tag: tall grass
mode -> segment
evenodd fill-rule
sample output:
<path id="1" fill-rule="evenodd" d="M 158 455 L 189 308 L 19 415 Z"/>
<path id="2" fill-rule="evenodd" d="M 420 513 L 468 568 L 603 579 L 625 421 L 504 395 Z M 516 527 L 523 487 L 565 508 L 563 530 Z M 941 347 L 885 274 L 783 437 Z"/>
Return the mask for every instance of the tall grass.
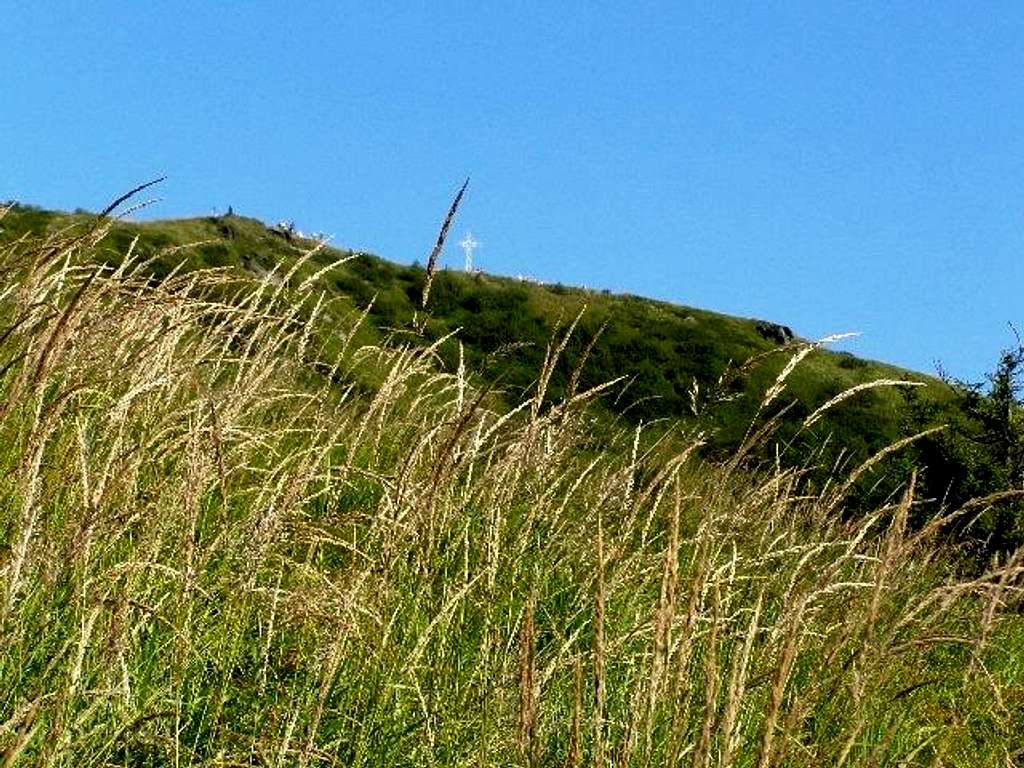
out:
<path id="1" fill-rule="evenodd" d="M 12 244 L 0 261 L 0 765 L 87 766 L 569 765 L 630 766 L 1014 765 L 1024 758 L 1024 627 L 1019 616 L 1023 557 L 997 562 L 983 576 L 959 579 L 934 540 L 944 521 L 911 529 L 916 484 L 868 516 L 845 519 L 842 476 L 816 496 L 803 493 L 799 471 L 747 472 L 694 459 L 699 436 L 652 445 L 639 429 L 595 455 L 585 391 L 551 407 L 543 387 L 564 339 L 554 339 L 534 397 L 509 413 L 492 412 L 462 370 L 441 371 L 432 348 L 350 345 L 357 318 L 338 328 L 308 282 L 275 273 L 255 284 L 215 270 L 150 280 L 145 263 L 129 257 L 115 270 L 95 265 L 101 228 Z"/>

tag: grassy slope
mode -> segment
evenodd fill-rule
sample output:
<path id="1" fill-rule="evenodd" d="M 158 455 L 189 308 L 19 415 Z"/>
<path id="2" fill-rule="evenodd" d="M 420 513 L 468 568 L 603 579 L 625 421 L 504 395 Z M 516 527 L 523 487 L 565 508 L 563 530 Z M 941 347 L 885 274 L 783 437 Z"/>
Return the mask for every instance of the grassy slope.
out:
<path id="1" fill-rule="evenodd" d="M 1024 753 L 1024 629 L 1017 614 L 1022 577 L 1020 558 L 967 581 L 951 573 L 929 530 L 910 531 L 914 485 L 892 504 L 848 520 L 843 475 L 821 494 L 801 493 L 792 472 L 774 471 L 749 478 L 671 445 L 633 457 L 631 431 L 610 436 L 610 451 L 589 446 L 596 414 L 588 408 L 534 405 L 509 420 L 492 408 L 472 406 L 475 388 L 460 375 L 442 372 L 421 346 L 364 346 L 354 340 L 350 320 L 321 318 L 322 330 L 353 339 L 344 364 L 329 381 L 309 371 L 328 347 L 315 325 L 294 322 L 295 310 L 317 298 L 204 273 L 154 283 L 144 270 L 95 277 L 91 264 L 118 253 L 114 240 L 26 243 L 0 252 L 0 764 L 33 766 L 654 765 L 777 766 L 1013 765 Z"/>
<path id="2" fill-rule="evenodd" d="M 756 333 L 756 321 L 629 296 L 551 285 L 536 285 L 490 275 L 442 271 L 432 287 L 429 317 L 417 311 L 425 274 L 421 267 L 396 265 L 373 256 L 323 248 L 297 276 L 296 281 L 337 259 L 350 258 L 347 263 L 323 273 L 317 285 L 332 299 L 338 317 L 373 304 L 359 341 L 372 343 L 394 330 L 405 331 L 405 338 L 431 343 L 457 331 L 469 369 L 497 385 L 509 402 L 517 402 L 533 386 L 555 328 L 567 326 L 585 306 L 578 328 L 552 375 L 549 391 L 555 399 L 562 396 L 582 352 L 603 327 L 580 378 L 583 389 L 623 376 L 630 383 L 617 396 L 605 398 L 603 406 L 633 422 L 683 418 L 691 412 L 693 383 L 698 382 L 700 396 L 710 397 L 723 372 L 759 354 L 768 359 L 722 394 L 746 394 L 715 410 L 714 443 L 723 454 L 734 449 L 754 415 L 760 397 L 790 356 Z M 289 242 L 257 220 L 233 216 L 115 225 L 100 250 L 116 264 L 137 235 L 139 252 L 154 258 L 153 272 L 164 275 L 183 260 L 186 268 L 226 267 L 259 275 L 277 267 L 282 273 L 315 243 L 308 241 Z M 843 390 L 876 379 L 908 379 L 928 384 L 918 396 L 940 403 L 950 396 L 946 387 L 934 378 L 844 354 L 815 350 L 788 379 L 786 401 L 796 399 L 780 437 L 793 437 L 797 420 Z M 906 434 L 907 409 L 901 392 L 890 388 L 867 391 L 846 402 L 799 440 L 798 450 L 829 435 L 860 459 Z M 26 231 L 52 231 L 90 218 L 37 211 L 10 212 L 0 237 L 10 238 Z M 453 340 L 440 346 L 439 353 L 451 371 L 458 365 L 458 344 Z M 407 335 L 416 317 L 421 322 L 419 335 Z"/>

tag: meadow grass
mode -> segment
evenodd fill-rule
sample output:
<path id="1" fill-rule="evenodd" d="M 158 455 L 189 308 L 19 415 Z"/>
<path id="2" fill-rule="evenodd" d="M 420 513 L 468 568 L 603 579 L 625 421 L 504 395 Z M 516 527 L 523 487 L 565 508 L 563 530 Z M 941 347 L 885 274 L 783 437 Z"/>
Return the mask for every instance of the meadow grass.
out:
<path id="1" fill-rule="evenodd" d="M 580 765 L 635 766 L 1015 765 L 1024 759 L 1024 628 L 1020 612 L 1024 555 L 995 562 L 981 575 L 962 576 L 939 535 L 948 519 L 977 514 L 986 501 L 915 527 L 915 481 L 867 515 L 849 516 L 843 505 L 856 469 L 809 494 L 798 469 L 750 470 L 738 456 L 713 464 L 696 457 L 703 436 L 678 427 L 672 439 L 650 439 L 642 426 L 624 431 L 600 452 L 586 446 L 595 426 L 587 404 L 607 390 L 569 391 L 552 405 L 544 390 L 572 327 L 553 338 L 532 396 L 512 410 L 497 409 L 460 367 L 444 371 L 434 345 L 358 344 L 358 317 L 326 319 L 332 307 L 306 285 L 291 289 L 286 274 L 241 282 L 228 271 L 179 272 L 156 280 L 130 251 L 115 269 L 94 266 L 108 226 L 103 223 L 44 237 L 25 237 L 0 253 L 0 766 Z M 771 440 L 770 423 L 749 428 L 750 441 Z"/>

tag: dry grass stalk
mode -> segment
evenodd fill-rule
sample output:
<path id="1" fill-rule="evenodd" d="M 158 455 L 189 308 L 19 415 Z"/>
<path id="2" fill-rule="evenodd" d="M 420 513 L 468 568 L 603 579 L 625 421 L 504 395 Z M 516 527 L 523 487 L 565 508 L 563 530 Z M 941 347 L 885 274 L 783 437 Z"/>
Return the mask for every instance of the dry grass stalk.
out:
<path id="1" fill-rule="evenodd" d="M 570 735 L 567 753 L 566 768 L 576 768 L 580 765 L 582 749 L 582 736 L 581 732 L 583 705 L 583 668 L 581 656 L 577 655 L 574 660 L 573 673 L 573 698 L 572 717 L 570 727 Z"/>
<path id="2" fill-rule="evenodd" d="M 888 456 L 901 450 L 919 440 L 944 430 L 945 426 L 941 426 L 924 430 L 908 437 L 902 439 L 878 451 L 853 470 L 836 491 L 833 492 L 830 502 L 823 506 L 826 513 L 834 511 L 845 498 L 850 489 L 854 487 L 859 479 Z"/>
<path id="3" fill-rule="evenodd" d="M 668 762 L 675 765 L 682 758 L 689 725 L 691 660 L 698 641 L 697 625 L 701 617 L 701 610 L 708 583 L 708 575 L 714 545 L 715 511 L 709 507 L 705 510 L 693 543 L 693 554 L 689 566 L 691 574 L 686 612 L 683 616 L 679 634 L 678 649 L 675 653 L 675 675 L 673 688 L 670 694 L 672 713 L 668 752 Z M 673 658 L 670 652 L 669 661 Z"/>
<path id="4" fill-rule="evenodd" d="M 102 211 L 97 216 L 101 219 L 106 217 L 110 214 L 123 202 L 127 201 L 141 191 L 158 184 L 166 180 L 166 175 L 139 185 L 115 199 Z"/>
<path id="5" fill-rule="evenodd" d="M 820 346 L 817 344 L 807 344 L 800 347 L 789 359 L 773 383 L 766 392 L 761 402 L 759 410 L 762 410 L 774 401 L 785 389 L 786 382 L 788 378 L 800 363 L 809 355 Z"/>
<path id="6" fill-rule="evenodd" d="M 879 609 L 881 605 L 883 592 L 887 587 L 887 581 L 891 571 L 904 556 L 905 535 L 910 511 L 913 502 L 917 476 L 916 469 L 912 474 L 884 541 L 884 550 L 875 571 L 874 585 L 865 619 L 865 646 L 874 646 Z"/>
<path id="7" fill-rule="evenodd" d="M 604 534 L 602 514 L 599 506 L 597 514 L 596 554 L 595 571 L 594 654 L 594 705 L 593 716 L 593 759 L 595 768 L 603 768 L 605 761 L 605 745 L 604 728 L 606 695 L 606 664 L 605 619 L 606 602 Z"/>
<path id="8" fill-rule="evenodd" d="M 719 582 L 717 579 L 711 587 L 711 609 L 710 626 L 706 642 L 703 670 L 705 683 L 704 714 L 700 739 L 694 752 L 692 764 L 695 768 L 705 768 L 710 764 L 712 738 L 717 726 L 718 717 L 719 673 L 718 665 L 719 651 L 720 611 L 721 595 Z"/>
<path id="9" fill-rule="evenodd" d="M 650 718 L 661 695 L 664 685 L 664 676 L 668 662 L 672 639 L 672 624 L 675 614 L 677 585 L 679 565 L 678 561 L 680 540 L 679 529 L 682 497 L 679 476 L 677 472 L 673 477 L 673 502 L 669 516 L 669 537 L 663 560 L 662 575 L 658 604 L 654 622 L 653 649 L 647 706 L 648 726 L 646 730 L 646 753 L 650 753 L 651 737 Z"/>
<path id="10" fill-rule="evenodd" d="M 764 717 L 757 764 L 758 768 L 767 768 L 773 764 L 777 722 L 782 707 L 783 699 L 792 669 L 803 635 L 802 619 L 807 603 L 801 599 L 788 619 L 788 628 L 782 648 L 780 652 L 772 684 L 768 709 Z"/>
<path id="11" fill-rule="evenodd" d="M 575 398 L 580 378 L 584 368 L 592 353 L 594 348 L 606 329 L 609 320 L 605 320 L 591 338 L 576 363 L 570 376 L 566 391 L 567 393 L 566 398 L 571 401 Z"/>
<path id="12" fill-rule="evenodd" d="M 457 193 L 445 218 L 442 223 L 437 240 L 427 260 L 426 271 L 426 276 L 421 303 L 421 308 L 426 309 L 432 284 L 437 268 L 437 262 L 442 251 L 450 227 L 453 221 L 469 182 L 468 176 L 464 183 Z"/>
<path id="13" fill-rule="evenodd" d="M 739 713 L 747 688 L 750 660 L 754 644 L 760 629 L 759 623 L 764 597 L 763 589 L 759 594 L 744 636 L 744 641 L 740 653 L 733 656 L 729 686 L 722 721 L 721 732 L 724 745 L 721 750 L 719 764 L 720 768 L 730 768 L 733 764 L 740 744 L 741 732 L 741 723 L 739 719 Z"/>
<path id="14" fill-rule="evenodd" d="M 922 382 L 894 379 L 878 379 L 853 386 L 841 392 L 813 411 L 803 422 L 802 427 L 806 428 L 811 426 L 818 421 L 830 410 L 841 403 L 857 394 L 869 390 L 882 387 L 922 387 L 926 385 Z"/>
<path id="15" fill-rule="evenodd" d="M 535 766 L 539 758 L 539 742 L 537 736 L 537 725 L 539 698 L 539 679 L 537 675 L 535 653 L 536 634 L 535 621 L 535 595 L 531 589 L 524 611 L 523 619 L 519 634 L 519 744 L 521 755 L 528 766 Z"/>
<path id="16" fill-rule="evenodd" d="M 549 344 L 545 352 L 545 359 L 543 363 L 531 406 L 531 422 L 536 423 L 539 414 L 553 373 L 559 359 L 564 352 L 575 329 L 587 309 L 585 304 L 580 310 L 568 328 L 555 345 Z"/>
<path id="17" fill-rule="evenodd" d="M 758 423 L 762 414 L 768 406 L 784 392 L 788 378 L 803 360 L 813 352 L 836 341 L 856 335 L 847 333 L 832 335 L 814 342 L 794 344 L 795 350 L 772 384 L 766 391 L 756 411 L 747 428 L 746 434 L 741 442 L 741 447 L 733 458 L 731 466 L 738 466 L 741 457 L 747 453 L 752 445 L 762 442 L 774 427 L 774 423 L 782 414 L 778 414 L 758 431 Z M 778 350 L 773 350 L 756 356 L 739 369 L 744 371 L 755 365 L 761 360 L 776 354 Z M 790 349 L 788 344 L 783 350 Z"/>
<path id="18" fill-rule="evenodd" d="M 1012 585 L 1024 562 L 1024 548 L 1021 548 L 1008 557 L 1004 566 L 1000 567 L 995 562 L 991 571 L 998 573 L 998 577 L 993 579 L 989 587 L 983 594 L 981 615 L 975 635 L 973 651 L 970 663 L 965 673 L 965 683 L 979 667 L 983 669 L 982 655 L 990 637 L 995 619 L 999 611 L 1006 608 L 1005 600 L 1008 594 L 1014 590 Z M 994 693 L 998 697 L 998 687 L 994 687 Z"/>

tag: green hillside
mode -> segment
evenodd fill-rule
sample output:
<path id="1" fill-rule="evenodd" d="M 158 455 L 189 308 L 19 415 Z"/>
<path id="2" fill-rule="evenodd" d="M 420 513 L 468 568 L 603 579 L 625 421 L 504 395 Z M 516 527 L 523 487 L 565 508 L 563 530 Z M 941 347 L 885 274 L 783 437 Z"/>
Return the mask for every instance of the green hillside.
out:
<path id="1" fill-rule="evenodd" d="M 914 372 L 822 348 L 769 321 L 729 316 L 628 295 L 448 270 L 436 273 L 426 310 L 421 307 L 426 271 L 421 265 L 399 265 L 373 255 L 330 247 L 284 226 L 233 215 L 150 222 L 109 221 L 91 257 L 116 266 L 130 253 L 154 279 L 217 268 L 233 281 L 217 289 L 230 304 L 230 286 L 255 279 L 285 293 L 305 290 L 318 297 L 315 306 L 296 306 L 297 320 L 316 311 L 327 329 L 359 319 L 351 338 L 319 330 L 311 367 L 327 374 L 339 350 L 384 342 L 429 349 L 446 372 L 464 369 L 489 403 L 505 411 L 533 395 L 548 356 L 560 338 L 565 340 L 544 378 L 547 405 L 608 384 L 592 409 L 599 421 L 591 431 L 591 445 L 599 450 L 621 426 L 643 426 L 646 439 L 677 444 L 699 429 L 704 436 L 701 454 L 710 459 L 741 455 L 744 467 L 779 466 L 801 470 L 802 481 L 810 491 L 827 485 L 837 467 L 852 467 L 901 440 L 926 432 L 888 461 L 879 463 L 857 483 L 850 505 L 866 509 L 888 498 L 916 470 L 925 505 L 931 513 L 1020 483 L 1024 464 L 1024 423 L 1011 385 L 1011 402 L 994 409 L 974 391 Z M 66 214 L 15 205 L 3 218 L 0 242 L 47 234 L 86 232 L 97 225 L 94 213 Z M 990 512 L 960 532 L 979 558 L 1024 543 L 1024 515 L 1015 503 Z M 363 377 L 355 384 L 370 393 L 380 382 Z M 780 374 L 786 380 L 767 398 Z"/>
<path id="2" fill-rule="evenodd" d="M 625 382 L 602 400 L 604 407 L 634 423 L 685 418 L 709 399 L 729 399 L 727 406 L 716 408 L 715 445 L 729 451 L 737 444 L 766 390 L 797 347 L 766 338 L 774 324 L 636 297 L 557 285 L 541 285 L 493 275 L 444 270 L 435 279 L 426 313 L 419 308 L 425 272 L 421 266 L 398 265 L 372 255 L 322 246 L 291 279 L 295 286 L 315 272 L 317 289 L 325 291 L 338 315 L 369 309 L 363 341 L 399 333 L 404 341 L 428 345 L 450 336 L 437 350 L 450 371 L 458 365 L 460 341 L 467 369 L 495 385 L 510 402 L 518 402 L 534 384 L 553 334 L 580 316 L 574 332 L 550 379 L 550 398 L 561 399 L 585 350 L 590 353 L 579 374 L 578 388 L 585 389 L 622 377 Z M 150 268 L 158 278 L 178 268 L 220 267 L 257 277 L 284 274 L 318 244 L 249 218 L 234 215 L 183 220 L 114 224 L 99 251 L 112 264 L 119 263 L 137 238 L 135 253 L 152 260 Z M 938 403 L 949 397 L 948 388 L 935 378 L 824 349 L 815 351 L 789 376 L 781 402 L 794 402 L 787 419 L 794 424 L 843 390 L 878 379 L 912 380 L 927 385 L 917 396 Z M 897 390 L 881 388 L 866 391 L 843 403 L 807 435 L 814 442 L 833 432 L 838 442 L 864 455 L 905 435 L 905 398 Z M 53 232 L 68 227 L 89 225 L 92 217 L 17 208 L 6 216 L 3 237 L 9 240 L 25 232 Z M 761 362 L 741 371 L 752 358 Z"/>
<path id="3" fill-rule="evenodd" d="M 892 390 L 860 391 L 832 409 L 831 443 L 808 418 L 835 387 L 890 368 L 817 352 L 792 370 L 779 397 L 755 390 L 804 347 L 790 348 L 712 388 L 730 360 L 775 351 L 749 322 L 645 301 L 459 274 L 438 276 L 436 309 L 414 311 L 423 271 L 363 256 L 331 268 L 336 252 L 317 252 L 244 218 L 129 224 L 21 210 L 6 214 L 0 253 L 0 765 L 66 768 L 197 766 L 624 766 L 1010 766 L 1024 756 L 1024 550 L 997 549 L 969 571 L 948 535 L 1021 491 L 933 511 L 921 466 L 904 447 L 867 464 L 832 462 L 840 428 L 868 444 L 947 407 L 940 393 L 905 404 Z M 642 363 L 662 399 L 644 402 L 619 386 L 591 399 L 571 394 Z M 686 404 L 687 376 L 701 383 L 696 417 L 639 425 Z M 572 384 L 580 356 L 605 319 L 607 327 L 591 354 L 596 372 Z M 568 338 L 563 369 L 542 352 Z M 572 337 L 563 330 L 585 301 L 590 306 Z M 450 332 L 463 325 L 463 366 Z M 379 313 L 360 317 L 375 292 Z M 875 487 L 881 476 L 895 484 L 896 494 Z M 772 417 L 793 402 L 774 432 Z"/>

